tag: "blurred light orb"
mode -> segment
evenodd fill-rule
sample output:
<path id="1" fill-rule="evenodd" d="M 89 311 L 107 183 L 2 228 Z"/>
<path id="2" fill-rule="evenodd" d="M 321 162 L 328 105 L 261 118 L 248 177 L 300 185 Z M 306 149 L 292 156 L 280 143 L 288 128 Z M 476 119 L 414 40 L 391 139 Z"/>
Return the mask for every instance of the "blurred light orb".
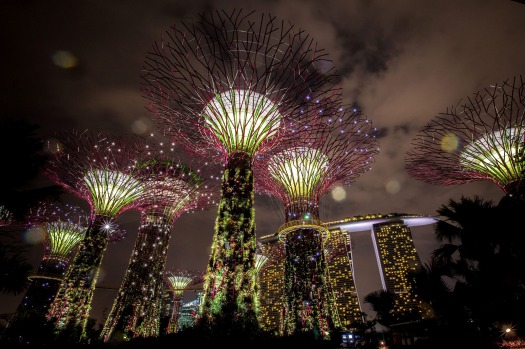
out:
<path id="1" fill-rule="evenodd" d="M 147 132 L 149 128 L 148 124 L 142 119 L 138 119 L 134 121 L 131 126 L 132 132 L 139 135 L 143 134 Z"/>
<path id="2" fill-rule="evenodd" d="M 33 226 L 26 231 L 24 235 L 24 239 L 27 243 L 35 245 L 40 243 L 44 240 L 45 236 L 45 232 L 43 228 L 40 226 Z"/>
<path id="3" fill-rule="evenodd" d="M 55 65 L 61 68 L 65 69 L 69 69 L 73 68 L 77 66 L 78 62 L 77 58 L 70 52 L 68 51 L 58 51 L 53 54 L 52 59 Z"/>
<path id="4" fill-rule="evenodd" d="M 443 151 L 450 153 L 457 149 L 459 145 L 459 139 L 455 134 L 451 132 L 447 132 L 443 137 L 441 140 L 441 147 Z"/>
<path id="5" fill-rule="evenodd" d="M 337 187 L 336 187 L 331 191 L 331 195 L 334 200 L 338 202 L 339 202 L 345 199 L 346 197 L 346 192 L 344 188 L 340 186 Z"/>
<path id="6" fill-rule="evenodd" d="M 400 191 L 401 187 L 400 183 L 398 181 L 394 180 L 390 180 L 385 184 L 385 188 L 388 193 L 394 195 L 392 194 L 396 194 Z"/>

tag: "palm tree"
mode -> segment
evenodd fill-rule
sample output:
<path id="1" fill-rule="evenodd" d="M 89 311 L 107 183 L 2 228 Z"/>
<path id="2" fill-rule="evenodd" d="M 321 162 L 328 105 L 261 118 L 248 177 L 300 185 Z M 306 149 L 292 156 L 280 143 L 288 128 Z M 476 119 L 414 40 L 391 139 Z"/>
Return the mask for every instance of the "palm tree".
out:
<path id="1" fill-rule="evenodd" d="M 496 206 L 490 201 L 485 201 L 477 196 L 472 199 L 462 197 L 459 202 L 450 199 L 448 206 L 443 205 L 437 212 L 444 218 L 437 223 L 435 233 L 436 238 L 443 243 L 433 254 L 434 263 L 439 266 L 440 274 L 450 279 L 453 286 L 452 294 L 453 303 L 464 305 L 465 313 L 461 311 L 462 307 L 458 307 L 454 314 L 449 314 L 448 318 L 457 320 L 462 315 L 467 314 L 471 323 L 476 325 L 479 330 L 478 335 L 498 335 L 503 324 L 513 321 L 523 320 L 523 299 L 525 295 L 524 274 L 522 270 L 523 256 L 522 234 L 511 227 L 519 226 L 520 214 L 523 214 L 523 201 L 504 199 Z"/>
<path id="2" fill-rule="evenodd" d="M 383 324 L 388 326 L 394 320 L 392 312 L 393 312 L 395 305 L 395 294 L 389 291 L 383 290 L 377 290 L 366 295 L 364 299 L 365 302 L 371 304 L 372 308 L 376 313 L 376 319 Z"/>

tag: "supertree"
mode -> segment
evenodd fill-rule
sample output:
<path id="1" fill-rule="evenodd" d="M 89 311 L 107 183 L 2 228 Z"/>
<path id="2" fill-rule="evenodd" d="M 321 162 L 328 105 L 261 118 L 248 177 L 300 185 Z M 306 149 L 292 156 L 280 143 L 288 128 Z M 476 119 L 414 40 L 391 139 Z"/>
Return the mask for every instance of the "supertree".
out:
<path id="1" fill-rule="evenodd" d="M 487 180 L 493 182 L 501 188 L 508 197 L 525 198 L 525 188 L 523 180 L 525 176 L 525 107 L 524 80 L 520 75 L 476 92 L 466 100 L 448 108 L 445 112 L 439 114 L 421 130 L 412 141 L 405 158 L 405 166 L 408 173 L 415 178 L 435 185 L 456 185 L 469 182 Z"/>
<path id="2" fill-rule="evenodd" d="M 172 297 L 171 298 L 173 302 L 171 306 L 171 311 L 169 321 L 166 330 L 166 334 L 176 333 L 178 328 L 178 324 L 181 302 L 184 292 L 189 286 L 196 284 L 202 281 L 203 277 L 202 273 L 181 269 L 176 270 L 167 271 L 165 275 L 166 283 L 168 287 L 168 292 L 170 292 Z"/>
<path id="3" fill-rule="evenodd" d="M 328 277 L 323 242 L 330 234 L 319 219 L 319 203 L 322 195 L 338 185 L 350 185 L 362 174 L 369 170 L 379 149 L 372 124 L 358 109 L 339 105 L 327 101 L 323 104 L 322 125 L 309 136 L 290 140 L 287 148 L 259 158 L 256 164 L 256 187 L 262 193 L 274 196 L 283 204 L 285 213 L 285 222 L 278 230 L 278 237 L 285 245 L 285 257 L 284 306 L 282 310 L 282 335 L 305 333 L 313 334 L 315 338 L 329 339 L 331 331 L 338 327 L 337 313 L 334 309 L 332 294 Z"/>
<path id="4" fill-rule="evenodd" d="M 255 268 L 257 275 L 262 270 L 267 262 L 270 259 L 262 254 L 256 254 L 255 259 Z"/>
<path id="5" fill-rule="evenodd" d="M 174 142 L 183 144 L 187 150 L 224 166 L 221 193 L 210 258 L 207 269 L 202 306 L 200 310 L 200 323 L 224 335 L 242 328 L 249 333 L 258 327 L 256 316 L 255 252 L 256 246 L 254 212 L 253 163 L 259 154 L 281 147 L 283 140 L 308 132 L 303 123 L 311 114 L 303 113 L 304 108 L 315 104 L 319 97 L 330 95 L 339 99 L 340 89 L 338 78 L 326 53 L 303 31 L 279 21 L 271 15 L 246 13 L 241 10 L 234 10 L 229 13 L 216 11 L 204 13 L 190 22 L 171 27 L 161 42 L 154 44 L 145 61 L 141 89 L 148 108 Z"/>
<path id="6" fill-rule="evenodd" d="M 137 164 L 137 172 L 146 192 L 141 199 L 137 209 L 141 212 L 138 234 L 122 284 L 100 335 L 103 342 L 118 335 L 119 339 L 130 339 L 138 336 L 145 337 L 158 336 L 164 282 L 163 277 L 173 224 L 184 212 L 206 209 L 216 204 L 219 178 L 214 176 L 219 170 L 198 163 L 182 152 L 176 151 L 173 145 L 165 147 L 166 142 L 159 142 L 156 152 Z"/>
<path id="7" fill-rule="evenodd" d="M 3 338 L 9 341 L 32 343 L 40 334 L 35 327 L 46 323 L 46 315 L 55 296 L 69 264 L 71 257 L 83 238 L 89 223 L 89 216 L 78 207 L 67 204 L 63 204 L 42 202 L 36 207 L 29 210 L 26 225 L 27 229 L 43 229 L 45 236 L 43 240 L 44 252 L 36 274 L 30 277 L 31 282 L 22 301 L 15 312 L 3 334 Z M 34 329 L 28 332 L 28 326 Z"/>
<path id="8" fill-rule="evenodd" d="M 67 334 L 82 340 L 86 338 L 86 327 L 97 280 L 104 253 L 107 248 L 114 220 L 121 213 L 136 206 L 144 191 L 144 187 L 136 174 L 136 163 L 147 150 L 142 139 L 128 136 L 115 136 L 89 131 L 79 132 L 78 131 L 57 133 L 56 137 L 57 143 L 51 147 L 54 154 L 44 171 L 46 175 L 69 192 L 87 201 L 91 209 L 91 222 L 78 251 L 69 268 L 47 315 L 48 319 L 55 323 L 55 331 L 59 336 L 67 330 Z"/>

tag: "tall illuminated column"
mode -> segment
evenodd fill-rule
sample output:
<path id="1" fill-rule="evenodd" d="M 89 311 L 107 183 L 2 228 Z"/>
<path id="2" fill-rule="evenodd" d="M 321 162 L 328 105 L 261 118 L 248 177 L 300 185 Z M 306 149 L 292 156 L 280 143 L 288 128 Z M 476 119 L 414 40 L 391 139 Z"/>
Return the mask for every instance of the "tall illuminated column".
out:
<path id="1" fill-rule="evenodd" d="M 189 286 L 202 280 L 202 276 L 194 272 L 186 270 L 176 270 L 166 272 L 166 278 L 169 292 L 172 294 L 172 299 L 173 303 L 171 308 L 171 312 L 167 328 L 165 332 L 169 334 L 178 332 L 178 323 L 180 312 L 181 302 L 184 292 Z"/>
<path id="2" fill-rule="evenodd" d="M 256 247 L 254 209 L 253 164 L 258 155 L 280 147 L 285 139 L 309 131 L 302 126 L 309 115 L 300 112 L 307 106 L 313 103 L 319 96 L 340 94 L 338 78 L 333 72 L 333 64 L 327 59 L 326 54 L 306 33 L 267 14 L 246 13 L 241 10 L 207 12 L 189 21 L 174 25 L 166 34 L 162 42 L 154 44 L 145 61 L 141 89 L 149 110 L 173 141 L 184 145 L 187 149 L 209 161 L 219 163 L 224 169 L 220 199 L 210 257 L 205 279 L 200 318 L 200 325 L 222 335 L 244 331 L 250 334 L 257 329 L 255 254 Z"/>
<path id="3" fill-rule="evenodd" d="M 46 315 L 69 265 L 70 258 L 83 238 L 88 226 L 89 220 L 79 207 L 64 204 L 48 203 L 42 203 L 37 207 L 30 210 L 27 225 L 28 229 L 42 229 L 44 234 L 44 253 L 35 275 L 31 276 L 31 283 L 1 338 L 11 341 L 29 343 L 38 343 L 40 333 L 36 330 L 46 322 Z M 27 330 L 33 327 L 33 331 Z"/>
<path id="4" fill-rule="evenodd" d="M 139 336 L 144 337 L 158 336 L 164 284 L 164 272 L 173 223 L 184 213 L 216 205 L 216 196 L 219 180 L 204 164 L 199 167 L 187 159 L 182 159 L 170 150 L 163 155 L 159 153 L 157 157 L 137 164 L 139 176 L 145 189 L 145 193 L 138 207 L 141 213 L 140 224 L 136 242 L 123 281 L 101 333 L 101 339 L 106 342 L 111 339 L 124 340 Z"/>
<path id="5" fill-rule="evenodd" d="M 85 338 L 85 331 L 101 263 L 110 238 L 108 229 L 115 218 L 124 211 L 135 207 L 144 190 L 143 186 L 134 173 L 136 161 L 146 150 L 143 142 L 139 138 L 110 136 L 105 134 L 86 131 L 82 133 L 74 132 L 64 132 L 56 136 L 57 145 L 52 158 L 44 171 L 54 181 L 73 194 L 87 201 L 91 208 L 91 222 L 67 273 L 51 306 L 47 317 L 55 323 L 55 330 L 58 335 L 67 328 L 73 331 L 80 341 Z"/>
<path id="6" fill-rule="evenodd" d="M 423 128 L 419 132 L 411 143 L 405 158 L 405 166 L 409 174 L 419 180 L 438 185 L 455 185 L 481 180 L 493 182 L 501 188 L 508 197 L 525 199 L 525 80 L 520 76 L 504 81 L 477 92 L 465 101 L 439 114 Z"/>
<path id="7" fill-rule="evenodd" d="M 323 244 L 329 233 L 319 220 L 319 201 L 322 195 L 335 186 L 351 184 L 363 173 L 369 170 L 375 156 L 378 152 L 375 130 L 370 121 L 361 115 L 358 110 L 329 103 L 321 104 L 318 110 L 312 110 L 324 120 L 324 127 L 311 128 L 318 130 L 309 138 L 305 137 L 290 142 L 289 148 L 257 161 L 256 170 L 259 175 L 257 185 L 261 192 L 277 197 L 283 203 L 286 221 L 279 229 L 279 238 L 285 245 L 285 267 L 284 306 L 282 312 L 282 331 L 284 335 L 308 333 L 319 339 L 329 339 L 330 333 L 339 325 L 333 302 L 327 270 Z"/>
<path id="8" fill-rule="evenodd" d="M 260 270 L 258 277 L 259 281 L 260 305 L 260 309 L 259 318 L 262 329 L 268 332 L 276 334 L 280 332 L 279 328 L 280 324 L 280 317 L 283 307 L 284 273 L 284 255 L 285 253 L 283 244 L 279 243 L 277 234 L 271 234 L 259 238 L 260 248 L 261 254 L 268 258 L 264 268 Z"/>

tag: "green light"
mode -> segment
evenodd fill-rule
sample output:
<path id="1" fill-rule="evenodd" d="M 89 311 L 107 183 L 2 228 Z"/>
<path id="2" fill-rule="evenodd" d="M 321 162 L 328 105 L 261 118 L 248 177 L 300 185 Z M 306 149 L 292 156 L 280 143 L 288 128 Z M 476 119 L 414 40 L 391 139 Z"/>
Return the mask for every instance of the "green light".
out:
<path id="1" fill-rule="evenodd" d="M 138 180 L 131 176 L 117 171 L 108 171 L 96 169 L 91 169 L 84 175 L 84 181 L 92 196 L 93 206 L 95 214 L 110 217 L 116 216 L 122 208 L 139 198 L 142 194 L 144 189 Z"/>
<path id="2" fill-rule="evenodd" d="M 182 297 L 185 288 L 193 281 L 193 277 L 186 276 L 182 275 L 170 275 L 166 277 L 170 283 L 171 289 L 176 299 Z"/>
<path id="3" fill-rule="evenodd" d="M 277 133 L 282 116 L 277 109 L 277 105 L 268 99 L 263 95 L 247 89 L 245 90 L 230 90 L 216 95 L 215 99 L 210 101 L 203 111 L 203 115 L 209 127 L 217 136 L 230 154 L 236 151 L 243 151 L 253 155 L 253 154 L 264 140 L 272 137 Z"/>
<path id="4" fill-rule="evenodd" d="M 324 174 L 328 161 L 328 157 L 318 150 L 304 147 L 298 147 L 283 151 L 272 158 L 269 163 L 269 170 L 271 174 L 276 180 L 282 184 L 287 191 L 292 201 L 302 198 L 311 199 L 317 185 Z"/>
<path id="5" fill-rule="evenodd" d="M 505 185 L 522 179 L 525 168 L 525 160 L 523 157 L 525 150 L 524 142 L 525 130 L 520 126 L 516 127 L 512 127 L 486 134 L 472 142 L 463 148 L 462 152 L 459 156 L 460 162 L 466 169 L 473 170 L 487 175 Z"/>
<path id="6" fill-rule="evenodd" d="M 84 237 L 87 227 L 82 227 L 73 223 L 64 221 L 47 222 L 45 225 L 48 235 L 50 251 L 49 258 L 65 259 L 72 250 Z"/>

